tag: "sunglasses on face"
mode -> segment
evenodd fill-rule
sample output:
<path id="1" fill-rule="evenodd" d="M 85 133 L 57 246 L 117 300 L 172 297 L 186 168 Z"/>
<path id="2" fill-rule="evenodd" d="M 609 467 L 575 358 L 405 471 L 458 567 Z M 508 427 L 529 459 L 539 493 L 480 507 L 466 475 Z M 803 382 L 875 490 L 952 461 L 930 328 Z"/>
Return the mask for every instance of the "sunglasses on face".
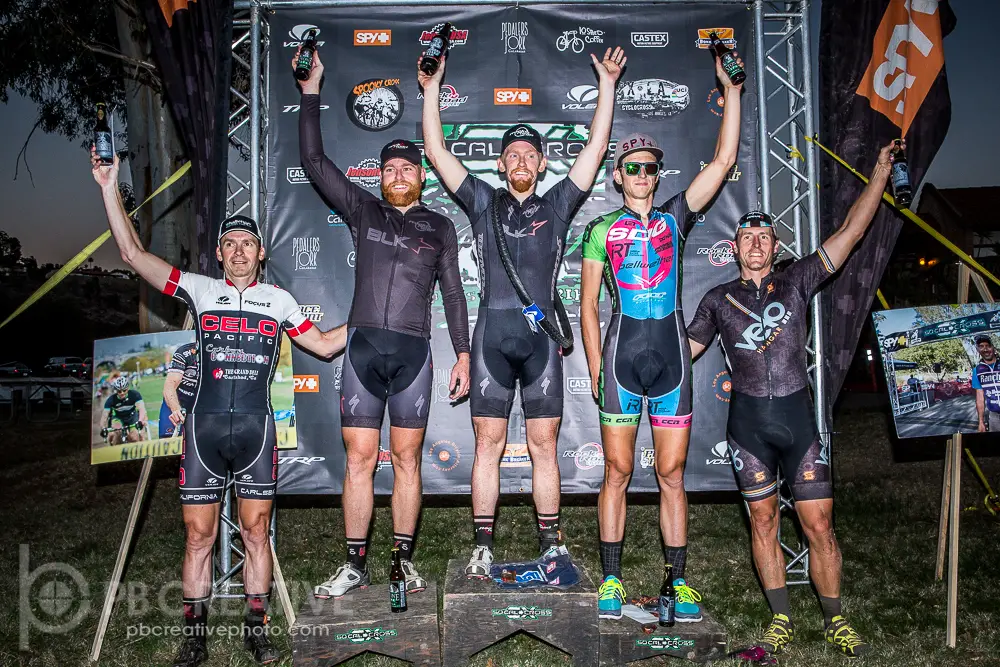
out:
<path id="1" fill-rule="evenodd" d="M 629 176 L 637 176 L 643 170 L 647 176 L 653 176 L 658 174 L 661 166 L 659 162 L 647 162 L 643 163 L 639 162 L 625 162 L 623 165 L 624 173 Z"/>

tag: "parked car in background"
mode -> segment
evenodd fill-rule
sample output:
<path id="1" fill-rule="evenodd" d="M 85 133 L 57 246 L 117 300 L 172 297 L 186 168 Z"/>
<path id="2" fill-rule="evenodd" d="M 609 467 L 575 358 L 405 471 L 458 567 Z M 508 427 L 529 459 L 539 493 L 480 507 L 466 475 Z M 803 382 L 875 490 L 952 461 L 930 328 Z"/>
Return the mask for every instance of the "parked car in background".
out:
<path id="1" fill-rule="evenodd" d="M 32 369 L 22 362 L 15 361 L 0 365 L 0 377 L 5 377 L 22 378 L 29 377 L 32 373 Z"/>
<path id="2" fill-rule="evenodd" d="M 54 376 L 64 376 L 83 377 L 90 370 L 84 364 L 83 360 L 78 357 L 51 357 L 43 369 L 47 375 Z"/>

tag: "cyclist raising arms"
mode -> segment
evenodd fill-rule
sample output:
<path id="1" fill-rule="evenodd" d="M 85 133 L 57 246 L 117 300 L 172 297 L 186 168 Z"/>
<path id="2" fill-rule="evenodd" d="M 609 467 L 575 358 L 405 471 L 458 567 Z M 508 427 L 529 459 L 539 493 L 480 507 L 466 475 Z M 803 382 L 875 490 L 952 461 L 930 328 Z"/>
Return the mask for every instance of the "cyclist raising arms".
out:
<path id="1" fill-rule="evenodd" d="M 174 663 L 175 667 L 193 667 L 207 660 L 206 635 L 207 613 L 211 597 L 211 558 L 219 523 L 220 504 L 227 474 L 234 474 L 242 539 L 245 547 L 244 586 L 247 607 L 243 627 L 244 645 L 260 664 L 280 659 L 280 651 L 272 644 L 266 623 L 272 568 L 268 529 L 277 475 L 277 449 L 269 384 L 278 359 L 282 327 L 302 348 L 326 358 L 343 349 L 347 338 L 345 325 L 322 333 L 303 317 L 293 296 L 276 286 L 258 282 L 258 272 L 265 253 L 255 221 L 236 215 L 220 224 L 216 255 L 226 275 L 223 280 L 181 271 L 144 249 L 120 199 L 118 184 L 119 159 L 104 167 L 91 149 L 92 175 L 100 187 L 111 231 L 125 262 L 153 287 L 185 301 L 195 319 L 200 361 L 199 392 L 186 423 L 179 482 L 187 542 L 182 567 L 185 637 Z"/>
<path id="2" fill-rule="evenodd" d="M 716 74 L 724 89 L 725 108 L 713 160 L 694 178 L 686 191 L 677 194 L 658 207 L 652 206 L 664 153 L 650 136 L 634 133 L 618 143 L 614 180 L 622 187 L 624 206 L 591 222 L 585 231 L 581 283 L 581 326 L 594 395 L 599 404 L 606 471 L 598 499 L 601 556 L 604 579 L 599 592 L 599 611 L 601 618 L 620 618 L 625 592 L 621 582 L 621 559 L 626 511 L 626 492 L 633 470 L 635 440 L 645 397 L 653 435 L 656 477 L 660 491 L 659 515 L 665 562 L 672 564 L 677 599 L 676 618 L 679 622 L 700 622 L 699 594 L 686 585 L 687 505 L 683 476 L 689 441 L 692 408 L 690 360 L 681 307 L 680 276 L 683 242 L 695 223 L 698 213 L 714 198 L 736 160 L 739 144 L 741 86 L 734 86 L 716 58 Z M 612 313 L 602 355 L 598 303 L 602 272 L 612 297 Z"/>
<path id="3" fill-rule="evenodd" d="M 144 427 L 148 422 L 143 398 L 138 391 L 130 388 L 130 381 L 126 375 L 120 375 L 111 382 L 114 391 L 105 402 L 102 420 L 103 425 L 101 432 L 102 437 L 108 438 L 108 443 L 112 445 L 120 444 L 125 441 L 132 442 L 138 442 L 144 439 L 142 433 Z M 112 419 L 117 419 L 120 423 L 120 429 L 112 429 Z"/>
<path id="4" fill-rule="evenodd" d="M 499 464 L 506 445 L 508 421 L 517 385 L 520 381 L 532 473 L 532 490 L 538 521 L 540 551 L 559 544 L 560 479 L 557 455 L 557 438 L 563 404 L 562 356 L 560 346 L 547 336 L 534 333 L 535 319 L 529 320 L 501 257 L 493 227 L 501 224 L 514 271 L 531 290 L 536 305 L 551 316 L 556 298 L 555 282 L 571 218 L 593 184 L 605 154 L 614 112 L 615 85 L 627 59 L 621 49 L 607 49 L 602 61 L 591 55 L 599 80 L 599 97 L 587 144 L 580 152 L 567 176 L 539 197 L 536 193 L 538 179 L 547 165 L 541 135 L 528 125 L 518 124 L 504 132 L 497 168 L 506 179 L 506 188 L 496 189 L 472 175 L 445 145 L 440 115 L 439 100 L 446 58 L 432 77 L 418 70 L 418 80 L 424 91 L 423 128 L 425 153 L 445 185 L 467 212 L 472 225 L 480 271 L 481 302 L 473 337 L 472 387 L 470 406 L 477 443 L 472 478 L 472 498 L 476 545 L 466 570 L 467 577 L 488 578 L 492 559 L 493 521 L 499 495 Z M 494 202 L 503 220 L 490 221 Z"/>

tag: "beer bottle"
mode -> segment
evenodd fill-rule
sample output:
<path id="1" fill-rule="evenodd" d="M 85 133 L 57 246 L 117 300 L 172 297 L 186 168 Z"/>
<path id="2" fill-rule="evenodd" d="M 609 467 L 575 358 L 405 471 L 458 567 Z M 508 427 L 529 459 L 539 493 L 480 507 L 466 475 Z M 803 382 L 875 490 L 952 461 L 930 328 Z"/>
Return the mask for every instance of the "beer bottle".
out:
<path id="1" fill-rule="evenodd" d="M 902 147 L 901 140 L 896 139 L 893 151 L 893 160 L 891 168 L 891 180 L 893 195 L 896 205 L 900 208 L 908 208 L 912 201 L 912 191 L 908 171 L 908 166 L 904 151 Z"/>
<path id="2" fill-rule="evenodd" d="M 96 107 L 97 115 L 97 120 L 94 129 L 94 143 L 96 153 L 102 164 L 108 165 L 113 164 L 114 154 L 112 136 L 107 117 L 106 105 L 103 103 L 97 103 Z"/>
<path id="3" fill-rule="evenodd" d="M 390 573 L 390 608 L 392 613 L 398 613 L 405 612 L 407 607 L 405 577 L 402 569 L 401 562 L 400 551 L 398 547 L 393 547 L 392 552 L 392 565 Z"/>
<path id="4" fill-rule="evenodd" d="M 433 76 L 439 68 L 442 58 L 448 51 L 450 44 L 450 38 L 453 27 L 451 22 L 445 22 L 431 40 L 420 61 L 419 68 L 423 73 L 429 76 Z"/>
<path id="5" fill-rule="evenodd" d="M 724 71 L 731 81 L 733 85 L 740 85 L 745 81 L 746 77 L 745 71 L 731 51 L 722 41 L 719 37 L 717 33 L 713 31 L 710 34 L 711 47 L 719 59 Z"/>
<path id="6" fill-rule="evenodd" d="M 667 627 L 673 627 L 675 623 L 675 604 L 676 600 L 675 591 L 673 586 L 672 565 L 665 563 L 664 570 L 664 577 L 659 594 L 658 611 L 658 621 L 660 626 Z"/>
<path id="7" fill-rule="evenodd" d="M 303 39 L 296 64 L 294 75 L 297 80 L 304 81 L 309 78 L 313 64 L 316 43 L 317 29 L 311 28 L 306 33 Z"/>

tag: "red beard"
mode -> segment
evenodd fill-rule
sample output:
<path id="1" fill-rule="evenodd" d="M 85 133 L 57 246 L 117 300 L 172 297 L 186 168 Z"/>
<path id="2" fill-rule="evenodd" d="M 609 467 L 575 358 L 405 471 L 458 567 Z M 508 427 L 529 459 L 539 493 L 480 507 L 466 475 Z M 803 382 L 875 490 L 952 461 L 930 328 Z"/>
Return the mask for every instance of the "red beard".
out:
<path id="1" fill-rule="evenodd" d="M 419 200 L 422 188 L 420 183 L 407 183 L 408 189 L 404 192 L 397 192 L 392 190 L 392 186 L 400 181 L 394 181 L 387 183 L 382 182 L 381 187 L 383 197 L 393 206 L 404 207 L 409 205 L 415 201 Z"/>

